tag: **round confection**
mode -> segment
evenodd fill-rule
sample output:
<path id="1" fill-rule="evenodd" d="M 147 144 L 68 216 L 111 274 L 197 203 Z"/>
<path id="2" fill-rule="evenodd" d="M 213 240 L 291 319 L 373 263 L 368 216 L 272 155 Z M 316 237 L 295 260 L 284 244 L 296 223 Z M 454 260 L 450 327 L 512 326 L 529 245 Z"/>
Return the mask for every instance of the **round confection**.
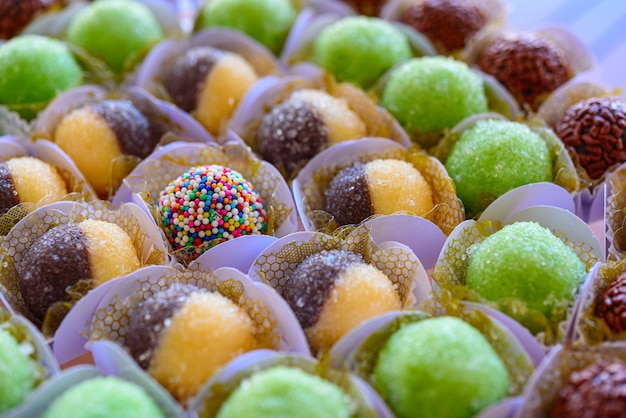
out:
<path id="1" fill-rule="evenodd" d="M 359 13 L 368 16 L 378 16 L 382 8 L 387 2 L 387 0 L 341 0 L 348 4 Z"/>
<path id="2" fill-rule="evenodd" d="M 27 26 L 33 19 L 59 2 L 55 0 L 2 0 L 0 3 L 0 39 L 9 39 L 19 34 L 23 28 Z"/>
<path id="3" fill-rule="evenodd" d="M 360 255 L 344 250 L 325 250 L 304 258 L 290 275 L 283 291 L 283 296 L 291 307 L 304 330 L 312 347 L 318 351 L 329 348 L 346 333 L 364 321 L 377 315 L 401 308 L 400 298 L 391 281 L 385 274 L 373 266 L 366 263 Z"/>
<path id="4" fill-rule="evenodd" d="M 182 252 L 187 257 L 196 258 L 205 251 L 222 242 L 246 235 L 258 235 L 266 233 L 268 218 L 262 199 L 257 190 L 238 172 L 228 167 L 217 165 L 191 167 L 173 181 L 161 192 L 158 204 L 163 229 L 173 250 Z"/>
<path id="5" fill-rule="evenodd" d="M 551 415 L 552 418 L 568 417 L 575 418 L 589 417 L 598 418 L 609 417 L 622 418 L 626 416 L 626 364 L 620 361 L 598 361 L 583 369 L 572 373 L 567 382 L 560 391 Z"/>
<path id="6" fill-rule="evenodd" d="M 114 160 L 119 159 L 124 155 L 129 155 L 144 158 L 152 152 L 162 137 L 163 131 L 157 122 L 152 121 L 151 115 L 145 113 L 135 104 L 129 100 L 105 100 L 97 103 L 80 107 L 72 111 L 61 119 L 54 132 L 54 141 L 73 161 L 101 198 L 107 198 L 114 192 L 112 182 Z"/>
<path id="7" fill-rule="evenodd" d="M 43 414 L 41 418 L 63 418 L 67 417 L 84 418 L 115 417 L 120 418 L 165 418 L 165 414 L 161 410 L 155 400 L 151 398 L 143 388 L 135 384 L 112 376 L 107 377 L 97 377 L 79 383 L 68 389 L 55 399 Z"/>
<path id="8" fill-rule="evenodd" d="M 498 37 L 483 50 L 477 62 L 478 67 L 483 71 L 495 77 L 513 96 L 521 104 L 525 104 L 536 110 L 544 98 L 550 93 L 570 79 L 572 74 L 568 60 L 564 53 L 553 43 L 530 34 L 515 35 Z"/>
<path id="9" fill-rule="evenodd" d="M 204 382 L 209 378 L 222 366 L 235 357 L 255 348 L 256 342 L 254 322 L 243 309 L 224 296 L 188 285 L 174 284 L 168 288 L 158 292 L 143 301 L 131 316 L 124 344 L 138 363 L 180 401 L 184 401 L 196 393 Z"/>
<path id="10" fill-rule="evenodd" d="M 69 301 L 68 287 L 75 285 L 82 280 L 90 280 L 95 287 L 114 278 L 125 275 L 139 268 L 141 264 L 131 239 L 126 232 L 114 223 L 97 220 L 86 220 L 78 223 L 63 224 L 50 229 L 33 242 L 17 265 L 19 289 L 28 310 L 38 321 L 43 321 L 47 311 L 56 302 Z"/>
<path id="11" fill-rule="evenodd" d="M 340 171 L 333 179 L 325 191 L 326 211 L 333 216 L 338 225 L 357 224 L 375 214 L 388 215 L 400 211 L 407 211 L 422 217 L 433 208 L 432 189 L 419 171 L 411 164 L 404 161 L 392 159 L 378 159 L 365 163 L 357 163 Z"/>
<path id="12" fill-rule="evenodd" d="M 324 28 L 313 44 L 313 61 L 328 71 L 341 81 L 348 81 L 364 88 L 370 87 L 388 70 L 395 65 L 412 57 L 411 47 L 407 38 L 402 31 L 391 24 L 381 19 L 358 16 L 344 18 Z"/>
<path id="13" fill-rule="evenodd" d="M 139 2 L 130 2 L 123 0 L 95 1 L 87 7 L 77 13 L 70 23 L 66 35 L 69 42 L 79 46 L 96 57 L 103 60 L 114 72 L 120 73 L 128 69 L 130 65 L 134 64 L 155 44 L 165 37 L 158 21 L 150 9 L 145 5 Z"/>
<path id="14" fill-rule="evenodd" d="M 448 173 L 455 183 L 457 194 L 465 206 L 466 215 L 473 216 L 483 211 L 494 199 L 512 189 L 526 184 L 552 181 L 552 158 L 546 142 L 536 133 L 522 123 L 498 120 L 481 120 L 462 133 L 461 137 L 454 145 L 445 163 Z"/>
<path id="15" fill-rule="evenodd" d="M 451 317 L 439 317 L 406 325 L 392 335 L 385 343 L 379 353 L 373 371 L 372 384 L 388 403 L 398 418 L 412 417 L 435 418 L 443 417 L 452 418 L 471 418 L 485 408 L 506 396 L 510 382 L 509 374 L 502 360 L 482 334 L 475 328 L 459 319 Z"/>
<path id="16" fill-rule="evenodd" d="M 555 127 L 555 131 L 565 145 L 574 149 L 580 163 L 591 179 L 599 179 L 612 167 L 626 161 L 626 105 L 618 98 L 602 97 L 600 98 L 591 98 L 577 103 L 570 107 Z"/>
<path id="17" fill-rule="evenodd" d="M 401 13 L 400 20 L 423 34 L 443 52 L 450 52 L 464 48 L 468 39 L 482 28 L 486 22 L 486 18 L 478 7 L 470 0 L 413 0 Z"/>
<path id="18" fill-rule="evenodd" d="M 438 132 L 447 128 L 451 128 L 463 119 L 471 115 L 488 111 L 488 105 L 482 78 L 464 63 L 449 58 L 441 57 L 427 57 L 414 59 L 402 65 L 392 72 L 384 88 L 382 99 L 383 106 L 410 132 L 425 133 Z"/>
<path id="19" fill-rule="evenodd" d="M 597 304 L 596 309 L 597 316 L 607 325 L 612 332 L 617 333 L 621 333 L 626 331 L 626 273 L 623 273 L 615 279 L 615 280 L 609 287 L 600 297 Z"/>
<path id="20" fill-rule="evenodd" d="M 221 133 L 228 119 L 232 114 L 241 99 L 258 79 L 255 69 L 243 58 L 237 54 L 208 47 L 195 47 L 186 51 L 175 59 L 174 63 L 166 72 L 163 78 L 164 87 L 176 105 L 195 116 L 212 134 L 217 135 Z"/>
<path id="21" fill-rule="evenodd" d="M 33 390 L 37 384 L 36 375 L 36 364 L 23 349 L 13 335 L 6 329 L 0 329 L 0 364 L 3 364 L 0 368 L 0 414 L 22 403 Z"/>
<path id="22" fill-rule="evenodd" d="M 279 55 L 289 31 L 296 18 L 297 12 L 290 0 L 210 0 L 205 3 L 201 10 L 196 25 L 198 29 L 215 26 L 228 27 L 242 32 L 264 45 L 274 54 Z"/>
<path id="23" fill-rule="evenodd" d="M 284 366 L 277 366 L 256 373 L 241 383 L 237 389 L 231 394 L 221 407 L 216 418 L 229 418 L 250 417 L 265 418 L 284 417 L 321 418 L 329 417 L 346 418 L 353 416 L 350 406 L 347 401 L 347 396 L 340 387 L 335 384 L 297 368 Z"/>
<path id="24" fill-rule="evenodd" d="M 469 258 L 466 275 L 466 286 L 488 300 L 498 302 L 507 299 L 519 300 L 529 308 L 550 318 L 555 307 L 566 305 L 572 298 L 576 289 L 586 275 L 586 267 L 574 251 L 548 229 L 534 222 L 516 222 L 506 226 L 497 232 L 489 236 L 474 250 Z"/>
<path id="25" fill-rule="evenodd" d="M 21 35 L 13 38 L 4 44 L 0 46 L 0 104 L 16 104 L 39 103 L 47 102 L 61 92 L 79 85 L 82 81 L 82 70 L 66 45 L 58 40 L 38 35 Z"/>
<path id="26" fill-rule="evenodd" d="M 31 157 L 16 157 L 0 163 L 0 215 L 4 214 L 15 205 L 26 202 L 37 203 L 46 197 L 50 202 L 60 200 L 68 193 L 67 186 L 55 167 L 41 160 Z"/>

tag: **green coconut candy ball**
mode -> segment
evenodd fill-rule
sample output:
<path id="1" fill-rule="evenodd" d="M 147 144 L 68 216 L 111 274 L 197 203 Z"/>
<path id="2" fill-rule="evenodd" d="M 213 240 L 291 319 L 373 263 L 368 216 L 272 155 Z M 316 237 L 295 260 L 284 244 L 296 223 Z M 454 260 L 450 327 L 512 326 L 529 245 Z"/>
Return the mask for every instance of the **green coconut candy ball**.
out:
<path id="1" fill-rule="evenodd" d="M 456 187 L 457 194 L 465 206 L 467 214 L 472 216 L 481 212 L 496 198 L 514 188 L 531 183 L 552 181 L 552 159 L 546 142 L 536 133 L 521 123 L 499 120 L 481 120 L 465 131 L 453 147 L 445 163 L 446 168 Z"/>
<path id="2" fill-rule="evenodd" d="M 114 377 L 98 377 L 83 382 L 67 390 L 52 403 L 42 417 L 47 418 L 104 418 L 108 417 L 125 418 L 165 418 L 165 414 L 160 409 L 154 400 L 140 387 L 127 381 Z"/>
<path id="3" fill-rule="evenodd" d="M 398 418 L 418 417 L 423 418 L 470 418 L 485 408 L 506 396 L 510 381 L 508 372 L 502 360 L 482 334 L 476 329 L 462 320 L 452 317 L 438 317 L 406 325 L 392 335 L 385 343 L 379 353 L 373 372 L 372 380 L 374 386 L 387 402 Z"/>
<path id="4" fill-rule="evenodd" d="M 127 69 L 127 66 L 141 58 L 155 44 L 164 38 L 164 33 L 158 21 L 150 9 L 145 5 L 139 2 L 120 0 L 101 0 L 93 3 L 78 13 L 72 20 L 67 32 L 68 41 L 81 47 L 94 56 L 103 60 L 115 73 L 120 73 Z"/>
<path id="5" fill-rule="evenodd" d="M 566 304 L 573 297 L 575 290 L 586 274 L 586 267 L 574 251 L 548 229 L 534 222 L 516 222 L 487 237 L 469 257 L 466 275 L 466 286 L 488 300 L 496 302 L 510 298 L 520 300 L 528 307 L 550 318 L 555 306 Z"/>
<path id="6" fill-rule="evenodd" d="M 432 57 L 415 58 L 407 62 L 392 72 L 384 89 L 382 97 L 382 104 L 409 132 L 426 133 L 438 132 L 452 127 L 465 118 L 474 114 L 482 113 L 488 111 L 488 103 L 484 90 L 483 79 L 464 63 L 450 58 L 440 56 Z"/>
<path id="7" fill-rule="evenodd" d="M 290 0 L 208 0 L 201 10 L 196 26 L 200 29 L 210 27 L 218 26 L 231 28 L 242 32 L 264 45 L 276 55 L 280 53 L 289 31 L 296 18 L 297 12 Z"/>
<path id="8" fill-rule="evenodd" d="M 222 406 L 216 418 L 237 418 L 244 417 L 267 418 L 288 418 L 292 417 L 307 418 L 331 418 L 350 417 L 352 414 L 344 392 L 337 385 L 297 368 L 282 366 L 277 366 L 257 373 L 245 381 L 236 389 Z"/>
<path id="9" fill-rule="evenodd" d="M 63 42 L 38 35 L 22 35 L 12 39 L 0 47 L 0 103 L 9 105 L 47 102 L 63 91 L 79 85 L 82 80 L 82 70 L 70 51 Z"/>
<path id="10" fill-rule="evenodd" d="M 32 392 L 36 385 L 36 364 L 28 355 L 24 353 L 19 344 L 10 332 L 0 328 L 0 413 L 8 410 L 22 403 L 28 395 Z"/>
<path id="11" fill-rule="evenodd" d="M 387 71 L 395 65 L 410 59 L 412 55 L 411 47 L 407 38 L 400 30 L 382 19 L 359 16 L 344 18 L 330 25 L 323 30 L 315 42 L 313 48 L 313 61 L 334 75 L 338 80 L 351 82 L 361 87 L 366 88 L 371 86 Z"/>

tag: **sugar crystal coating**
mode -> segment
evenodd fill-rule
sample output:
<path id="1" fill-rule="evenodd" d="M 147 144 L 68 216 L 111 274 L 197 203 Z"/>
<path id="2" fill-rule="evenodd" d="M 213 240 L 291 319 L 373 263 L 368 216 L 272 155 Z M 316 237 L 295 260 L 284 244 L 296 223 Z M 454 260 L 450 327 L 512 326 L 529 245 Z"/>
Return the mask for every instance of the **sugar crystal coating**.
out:
<path id="1" fill-rule="evenodd" d="M 11 173 L 6 163 L 7 162 L 0 162 L 0 215 L 4 215 L 8 210 L 20 203 L 19 197 L 14 185 Z"/>
<path id="2" fill-rule="evenodd" d="M 358 224 L 363 220 L 375 214 L 368 188 L 365 165 L 361 163 L 357 163 L 342 170 L 334 177 L 329 186 L 324 192 L 326 203 L 325 210 L 333 216 L 338 225 Z"/>
<path id="3" fill-rule="evenodd" d="M 0 414 L 22 403 L 35 387 L 37 382 L 36 366 L 34 362 L 20 345 L 13 335 L 6 329 L 0 328 L 0 364 L 3 364 L 0 368 Z"/>
<path id="4" fill-rule="evenodd" d="M 48 198 L 50 202 L 60 200 L 68 193 L 67 186 L 65 182 L 55 167 L 43 161 L 33 157 L 18 157 L 10 159 L 3 163 L 0 163 L 0 190 L 3 184 L 9 188 L 5 191 L 0 191 L 0 194 L 6 194 L 8 197 L 12 192 L 11 188 L 15 191 L 18 202 L 23 202 L 38 203 L 44 198 Z M 10 183 L 2 180 L 2 166 L 7 167 L 11 178 Z M 0 214 L 4 213 L 1 208 L 6 205 L 0 197 Z"/>
<path id="5" fill-rule="evenodd" d="M 626 274 L 621 274 L 599 298 L 596 309 L 597 314 L 609 328 L 613 333 L 621 333 L 626 331 Z"/>

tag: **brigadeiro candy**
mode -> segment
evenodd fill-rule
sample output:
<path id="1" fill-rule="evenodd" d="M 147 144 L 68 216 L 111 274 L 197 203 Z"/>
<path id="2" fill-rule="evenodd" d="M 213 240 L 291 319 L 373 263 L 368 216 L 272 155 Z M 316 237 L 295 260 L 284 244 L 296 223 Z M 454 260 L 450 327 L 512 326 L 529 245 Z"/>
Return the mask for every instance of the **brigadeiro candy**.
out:
<path id="1" fill-rule="evenodd" d="M 599 298 L 596 309 L 597 316 L 606 324 L 613 333 L 621 333 L 626 331 L 626 273 L 622 273 Z"/>
<path id="2" fill-rule="evenodd" d="M 382 8 L 387 2 L 389 0 L 341 0 L 345 3 L 349 4 L 353 8 L 359 13 L 368 16 L 378 16 Z"/>
<path id="3" fill-rule="evenodd" d="M 20 343 L 10 331 L 0 327 L 0 356 L 3 366 L 0 372 L 0 414 L 22 403 L 26 398 L 34 389 L 37 383 L 37 365 L 27 352 L 20 347 Z"/>
<path id="4" fill-rule="evenodd" d="M 29 0 L 25 1 L 11 0 L 4 0 L 0 2 L 0 39 L 9 39 L 18 34 L 31 21 L 41 13 L 51 9 L 56 6 L 60 5 L 60 0 Z"/>

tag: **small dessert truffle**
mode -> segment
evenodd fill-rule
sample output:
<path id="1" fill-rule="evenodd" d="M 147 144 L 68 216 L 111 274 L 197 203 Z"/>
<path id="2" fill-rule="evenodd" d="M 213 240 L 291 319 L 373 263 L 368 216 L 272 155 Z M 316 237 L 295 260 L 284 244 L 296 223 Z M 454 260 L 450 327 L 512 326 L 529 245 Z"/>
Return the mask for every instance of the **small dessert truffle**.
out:
<path id="1" fill-rule="evenodd" d="M 570 417 L 575 418 L 603 418 L 607 417 L 618 418 L 626 418 L 626 364 L 620 361 L 598 361 L 583 369 L 572 373 L 567 383 L 560 391 L 551 415 L 552 418 Z"/>
<path id="2" fill-rule="evenodd" d="M 369 88 L 390 68 L 412 57 L 411 47 L 405 34 L 390 23 L 380 19 L 357 16 L 343 18 L 323 29 L 313 46 L 313 61 L 334 75 L 338 80 L 351 82 L 363 88 Z"/>
<path id="3" fill-rule="evenodd" d="M 280 54 L 288 33 L 296 18 L 297 12 L 290 0 L 208 0 L 201 9 L 196 25 L 198 29 L 217 26 L 225 27 L 241 31 L 265 46 L 276 55 Z"/>
<path id="4" fill-rule="evenodd" d="M 163 85 L 175 104 L 198 119 L 212 135 L 219 135 L 241 99 L 245 94 L 258 79 L 255 69 L 241 56 L 233 53 L 208 47 L 193 47 L 177 57 L 172 66 L 166 72 L 163 78 Z"/>
<path id="5" fill-rule="evenodd" d="M 164 38 L 164 33 L 158 21 L 152 12 L 146 5 L 139 2 L 121 0 L 96 1 L 79 12 L 71 21 L 67 31 L 67 37 L 68 41 L 84 49 L 91 54 L 105 62 L 115 73 L 122 73 L 139 60 L 155 44 Z"/>
<path id="6" fill-rule="evenodd" d="M 424 133 L 438 132 L 447 128 L 451 128 L 463 119 L 474 114 L 482 113 L 488 111 L 488 105 L 482 78 L 464 63 L 445 57 L 425 57 L 414 59 L 400 66 L 392 72 L 384 88 L 382 99 L 382 104 L 409 132 Z"/>
<path id="7" fill-rule="evenodd" d="M 291 174 L 313 157 L 323 149 L 343 141 L 362 138 L 366 135 L 366 126 L 364 122 L 349 106 L 345 100 L 332 96 L 322 91 L 305 89 L 296 91 L 284 102 L 276 106 L 264 116 L 256 135 L 256 144 L 262 158 L 285 169 L 287 174 Z"/>
<path id="8" fill-rule="evenodd" d="M 368 16 L 378 16 L 382 8 L 387 2 L 387 0 L 342 0 L 343 2 L 348 4 L 359 13 Z"/>
<path id="9" fill-rule="evenodd" d="M 111 417 L 124 418 L 165 418 L 165 414 L 161 410 L 154 399 L 152 399 L 144 389 L 135 384 L 112 376 L 107 377 L 99 377 L 84 381 L 68 389 L 55 399 L 42 416 L 42 418 L 63 418 L 67 417 L 84 418 Z"/>
<path id="10" fill-rule="evenodd" d="M 546 96 L 571 78 L 572 72 L 567 57 L 558 46 L 549 41 L 530 34 L 518 34 L 509 36 L 501 36 L 492 41 L 481 53 L 476 64 L 482 71 L 495 77 L 513 96 L 522 105 L 527 104 L 531 109 L 536 110 Z"/>
<path id="11" fill-rule="evenodd" d="M 407 211 L 422 217 L 433 208 L 432 190 L 420 172 L 411 164 L 405 161 L 390 159 L 378 159 L 365 163 L 357 163 L 340 171 L 333 179 L 325 193 L 326 211 L 333 216 L 338 225 L 357 224 L 375 214 L 388 215 L 400 211 Z"/>
<path id="12" fill-rule="evenodd" d="M 55 0 L 2 0 L 0 3 L 0 39 L 9 39 L 17 35 L 35 18 L 40 14 L 51 8 L 60 1 Z"/>
<path id="13" fill-rule="evenodd" d="M 125 275 L 139 268 L 141 264 L 131 239 L 125 231 L 116 224 L 99 220 L 85 220 L 78 223 L 63 224 L 50 229 L 32 243 L 17 266 L 19 289 L 28 310 L 38 321 L 43 321 L 48 310 L 54 303 L 69 301 L 68 287 L 74 286 L 81 280 L 90 281 L 97 286 L 114 278 Z"/>
<path id="14" fill-rule="evenodd" d="M 455 184 L 458 196 L 462 201 L 469 216 L 478 215 L 496 198 L 514 188 L 531 183 L 552 181 L 552 158 L 546 143 L 540 136 L 525 125 L 515 122 L 496 120 L 481 120 L 462 133 L 461 137 L 454 145 L 445 163 L 445 167 Z"/>
<path id="15" fill-rule="evenodd" d="M 607 325 L 612 332 L 617 333 L 621 333 L 626 331 L 626 272 L 619 276 L 601 296 L 596 307 L 597 316 Z"/>
<path id="16" fill-rule="evenodd" d="M 217 414 L 217 418 L 231 418 L 248 417 L 265 418 L 286 417 L 317 418 L 326 417 L 347 418 L 352 416 L 352 412 L 347 400 L 347 396 L 341 388 L 333 383 L 294 367 L 277 366 L 272 368 L 258 372 L 242 382 L 236 390 L 230 395 Z"/>
<path id="17" fill-rule="evenodd" d="M 626 105 L 617 98 L 603 97 L 601 98 L 591 98 L 577 103 L 570 107 L 555 127 L 555 131 L 566 146 L 573 148 L 577 155 L 580 163 L 592 180 L 600 179 L 611 167 L 626 161 Z"/>
<path id="18" fill-rule="evenodd" d="M 373 266 L 366 263 L 360 255 L 345 250 L 330 250 L 317 253 L 306 257 L 293 271 L 287 280 L 283 293 L 284 297 L 293 310 L 299 322 L 305 331 L 311 347 L 318 351 L 330 348 L 338 340 L 349 331 L 364 321 L 377 315 L 402 308 L 400 298 L 391 281 L 385 274 Z"/>
<path id="19" fill-rule="evenodd" d="M 26 202 L 37 203 L 46 198 L 55 201 L 61 200 L 68 192 L 66 184 L 55 167 L 41 160 L 31 157 L 16 157 L 0 163 L 0 215 L 5 214 L 9 209 L 18 204 Z"/>
<path id="20" fill-rule="evenodd" d="M 406 325 L 392 335 L 385 343 L 379 353 L 373 371 L 372 384 L 388 403 L 398 418 L 414 417 L 433 418 L 469 418 L 475 416 L 482 410 L 506 396 L 510 382 L 509 374 L 502 360 L 482 334 L 476 329 L 462 320 L 452 317 L 438 317 Z"/>
<path id="21" fill-rule="evenodd" d="M 266 233 L 268 217 L 261 197 L 255 188 L 239 172 L 220 165 L 211 165 L 190 168 L 172 182 L 161 192 L 158 204 L 158 209 L 161 216 L 162 227 L 174 252 L 182 249 L 184 257 L 196 258 L 205 251 L 222 242 L 246 235 L 258 235 Z"/>
<path id="22" fill-rule="evenodd" d="M 36 363 L 29 356 L 28 352 L 22 347 L 11 333 L 6 329 L 0 328 L 0 364 L 3 364 L 0 368 L 0 414 L 22 403 L 26 398 L 34 389 L 37 383 Z"/>
<path id="23" fill-rule="evenodd" d="M 506 226 L 497 232 L 489 236 L 473 251 L 468 260 L 466 276 L 466 286 L 489 301 L 498 302 L 508 299 L 520 300 L 529 308 L 550 318 L 555 308 L 565 306 L 573 297 L 576 289 L 583 279 L 586 273 L 585 265 L 574 251 L 548 229 L 534 222 L 516 222 Z"/>
<path id="24" fill-rule="evenodd" d="M 124 344 L 138 364 L 165 387 L 175 397 L 180 401 L 184 401 L 196 393 L 204 382 L 209 378 L 222 366 L 235 357 L 256 347 L 256 328 L 253 321 L 244 310 L 229 299 L 219 294 L 189 285 L 176 283 L 144 300 L 131 315 Z"/>

